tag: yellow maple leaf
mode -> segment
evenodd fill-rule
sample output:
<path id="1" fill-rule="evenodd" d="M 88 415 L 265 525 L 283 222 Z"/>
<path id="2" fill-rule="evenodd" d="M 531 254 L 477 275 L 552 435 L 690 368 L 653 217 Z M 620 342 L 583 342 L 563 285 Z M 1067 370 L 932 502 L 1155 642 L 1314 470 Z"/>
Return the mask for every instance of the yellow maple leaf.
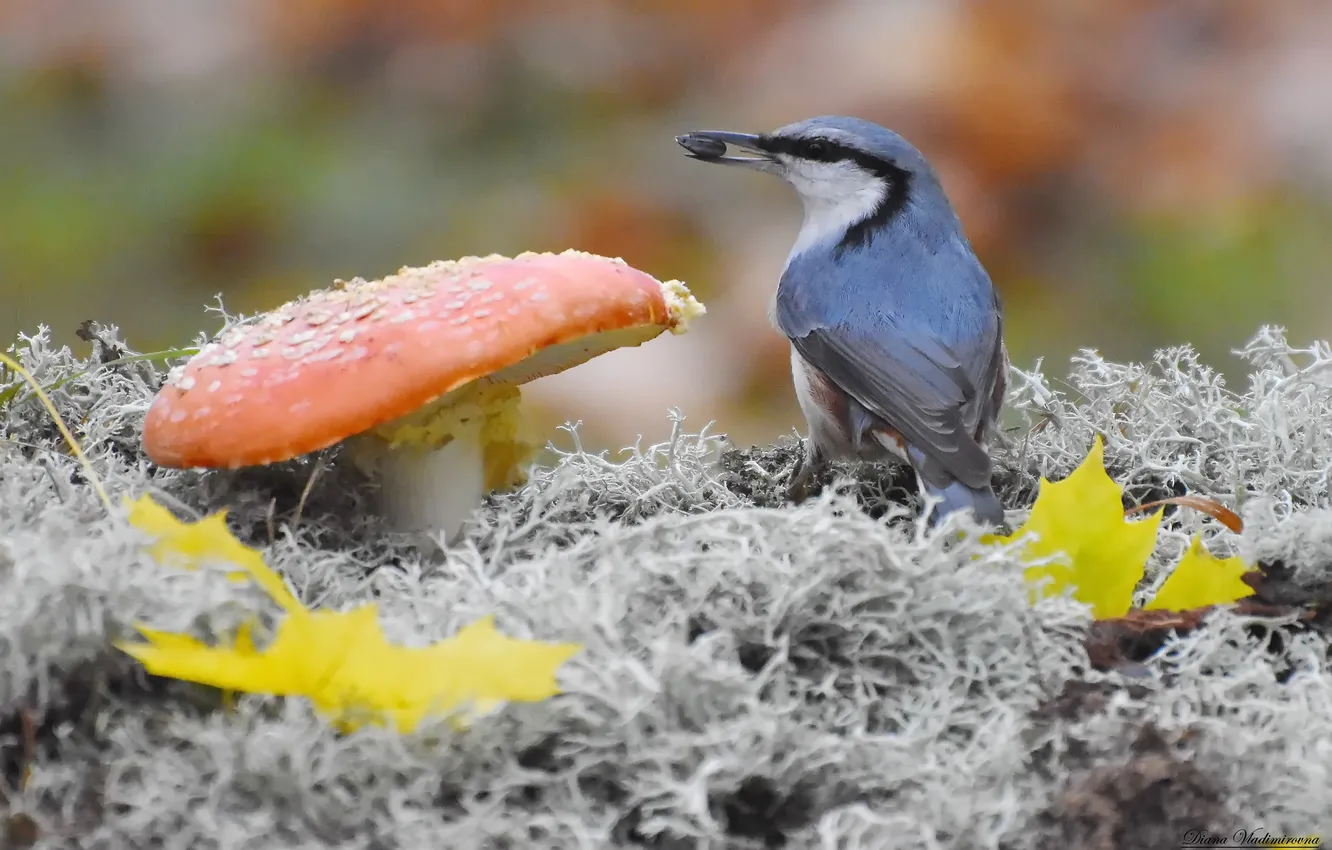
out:
<path id="1" fill-rule="evenodd" d="M 1155 545 L 1162 510 L 1158 509 L 1146 521 L 1126 521 L 1121 500 L 1123 489 L 1110 478 L 1103 466 L 1103 444 L 1099 434 L 1084 461 L 1064 480 L 1052 483 L 1042 476 L 1035 503 L 1026 522 L 1010 536 L 994 538 L 1009 543 L 1032 531 L 1038 536 L 1023 547 L 1024 561 L 1054 558 L 1047 564 L 1027 566 L 1023 575 L 1033 586 L 1033 598 L 1060 594 L 1072 587 L 1074 598 L 1090 606 L 1096 619 L 1124 616 L 1131 604 L 1133 590 L 1144 574 L 1145 564 Z"/>
<path id="2" fill-rule="evenodd" d="M 209 560 L 237 563 L 287 609 L 271 641 L 263 650 L 256 648 L 248 626 L 241 626 L 231 645 L 210 646 L 193 637 L 136 626 L 147 642 L 119 642 L 116 646 L 141 662 L 150 673 L 214 686 L 226 690 L 286 696 L 304 696 L 345 731 L 390 718 L 399 731 L 411 732 L 427 714 L 447 715 L 457 723 L 511 701 L 540 701 L 560 692 L 554 676 L 561 665 L 582 648 L 578 644 L 529 641 L 506 637 L 498 632 L 490 615 L 462 628 L 453 638 L 417 649 L 390 644 L 379 625 L 377 607 L 370 603 L 345 612 L 307 610 L 287 591 L 280 578 L 265 565 L 259 553 L 231 537 L 219 513 L 195 523 L 183 523 L 145 496 L 133 506 L 130 522 L 157 537 L 154 554 L 190 567 Z"/>
<path id="3" fill-rule="evenodd" d="M 1220 559 L 1210 554 L 1202 544 L 1201 535 L 1196 535 L 1182 558 L 1151 600 L 1143 607 L 1147 610 L 1182 611 L 1206 606 L 1232 603 L 1253 594 L 1254 590 L 1242 581 L 1241 576 L 1250 569 L 1238 556 Z"/>
<path id="4" fill-rule="evenodd" d="M 278 626 L 271 644 L 258 651 L 244 630 L 233 646 L 210 647 L 195 638 L 139 627 L 148 642 L 119 645 L 151 673 L 232 690 L 283 696 L 303 695 L 346 731 L 390 717 L 400 732 L 412 731 L 427 714 L 452 716 L 461 710 L 475 716 L 510 701 L 539 701 L 560 693 L 555 677 L 557 669 L 582 647 L 575 644 L 555 644 L 513 639 L 498 633 L 490 615 L 462 629 L 453 638 L 416 649 L 389 644 L 379 625 L 376 605 L 369 604 L 344 612 L 292 612 Z"/>
<path id="5" fill-rule="evenodd" d="M 242 569 L 227 573 L 232 580 L 253 580 L 282 608 L 289 610 L 301 608 L 300 602 L 290 593 L 281 577 L 268 568 L 259 552 L 243 544 L 231 534 L 225 523 L 226 511 L 220 511 L 193 523 L 183 522 L 145 493 L 137 499 L 124 498 L 128 521 L 132 526 L 158 539 L 149 550 L 156 560 L 185 569 L 196 569 L 208 563 L 230 563 Z"/>

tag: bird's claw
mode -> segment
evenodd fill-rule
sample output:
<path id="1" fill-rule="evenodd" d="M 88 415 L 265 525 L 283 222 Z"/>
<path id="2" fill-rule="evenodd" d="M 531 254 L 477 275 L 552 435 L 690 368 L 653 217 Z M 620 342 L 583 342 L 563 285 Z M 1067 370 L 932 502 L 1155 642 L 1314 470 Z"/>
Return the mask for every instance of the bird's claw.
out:
<path id="1" fill-rule="evenodd" d="M 799 504 L 808 499 L 817 467 L 802 453 L 797 459 L 788 476 L 785 495 L 788 502 Z"/>

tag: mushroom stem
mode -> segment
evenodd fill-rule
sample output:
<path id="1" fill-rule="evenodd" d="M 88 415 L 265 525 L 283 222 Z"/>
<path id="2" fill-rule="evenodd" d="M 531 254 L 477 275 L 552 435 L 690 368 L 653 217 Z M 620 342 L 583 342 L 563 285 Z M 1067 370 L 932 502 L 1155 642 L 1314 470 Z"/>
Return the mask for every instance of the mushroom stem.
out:
<path id="1" fill-rule="evenodd" d="M 479 506 L 488 492 L 518 487 L 527 480 L 525 466 L 536 448 L 521 438 L 520 390 L 515 386 L 475 381 L 451 392 L 411 414 L 380 426 L 350 440 L 353 459 L 362 469 L 380 480 L 380 511 L 392 527 L 398 531 L 443 534 L 445 544 L 455 541 L 470 513 Z"/>
<path id="2" fill-rule="evenodd" d="M 380 485 L 380 510 L 393 528 L 405 532 L 442 533 L 446 543 L 454 541 L 472 511 L 480 504 L 486 493 L 485 467 L 479 429 L 473 434 L 459 435 L 437 448 L 410 445 L 383 451 L 378 459 L 377 468 Z"/>

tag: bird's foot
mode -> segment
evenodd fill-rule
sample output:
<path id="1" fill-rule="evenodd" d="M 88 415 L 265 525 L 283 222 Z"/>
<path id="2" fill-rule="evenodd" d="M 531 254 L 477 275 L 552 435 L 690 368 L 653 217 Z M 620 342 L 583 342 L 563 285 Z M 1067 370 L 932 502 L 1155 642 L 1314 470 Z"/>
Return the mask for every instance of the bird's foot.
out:
<path id="1" fill-rule="evenodd" d="M 819 464 L 802 453 L 798 458 L 787 479 L 786 494 L 787 501 L 798 505 L 811 497 L 812 485 L 819 469 Z"/>

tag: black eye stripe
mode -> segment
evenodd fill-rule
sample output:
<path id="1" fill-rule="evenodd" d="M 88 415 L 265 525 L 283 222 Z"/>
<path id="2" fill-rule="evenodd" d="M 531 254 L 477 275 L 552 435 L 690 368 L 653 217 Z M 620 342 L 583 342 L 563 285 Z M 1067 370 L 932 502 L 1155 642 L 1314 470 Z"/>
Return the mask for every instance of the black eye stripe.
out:
<path id="1" fill-rule="evenodd" d="M 904 171 L 891 162 L 841 142 L 824 137 L 800 138 L 761 136 L 756 146 L 765 152 L 786 155 L 794 158 L 825 163 L 850 162 L 871 173 L 884 178 L 895 178 Z"/>
<path id="2" fill-rule="evenodd" d="M 849 161 L 873 175 L 885 181 L 888 191 L 882 203 L 866 218 L 851 226 L 834 249 L 834 255 L 839 256 L 850 248 L 867 246 L 889 221 L 896 217 L 906 204 L 910 195 L 911 174 L 896 163 L 831 139 L 821 138 L 816 139 L 827 146 L 825 152 L 812 156 L 808 148 L 811 138 L 798 139 L 765 135 L 759 137 L 756 147 L 765 152 L 827 163 Z"/>
<path id="3" fill-rule="evenodd" d="M 765 152 L 786 155 L 796 158 L 829 163 L 848 161 L 876 176 L 894 182 L 905 183 L 910 174 L 894 163 L 838 141 L 821 137 L 800 139 L 784 137 L 760 136 L 756 146 Z M 810 145 L 816 142 L 823 147 L 822 151 L 810 151 Z"/>
<path id="4" fill-rule="evenodd" d="M 855 158 L 857 152 L 850 147 L 829 139 L 821 138 L 800 139 L 764 136 L 760 138 L 759 145 L 762 150 L 770 153 L 783 154 L 798 158 L 826 162 L 835 162 Z"/>

